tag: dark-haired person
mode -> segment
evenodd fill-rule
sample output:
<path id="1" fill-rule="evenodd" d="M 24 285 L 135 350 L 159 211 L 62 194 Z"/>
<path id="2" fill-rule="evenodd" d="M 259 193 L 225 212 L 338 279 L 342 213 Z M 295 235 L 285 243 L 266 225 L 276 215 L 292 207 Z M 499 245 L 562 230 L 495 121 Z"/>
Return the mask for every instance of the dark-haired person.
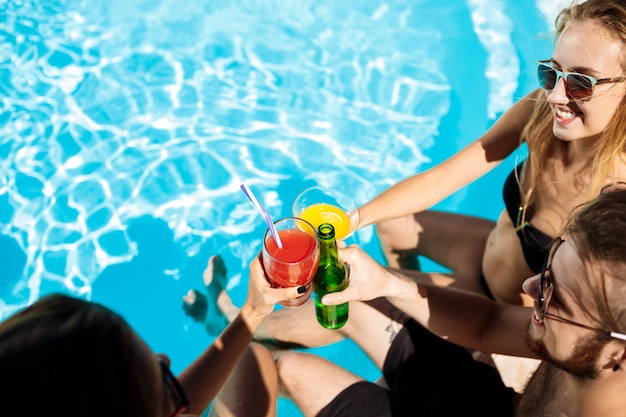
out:
<path id="1" fill-rule="evenodd" d="M 123 417 L 169 417 L 183 413 L 198 415 L 204 412 L 229 376 L 245 370 L 250 387 L 246 397 L 232 409 L 237 415 L 256 416 L 271 416 L 276 414 L 276 400 L 278 393 L 259 390 L 259 386 L 274 386 L 275 372 L 267 373 L 257 365 L 265 362 L 257 357 L 255 347 L 249 348 L 252 336 L 261 322 L 274 308 L 275 302 L 299 296 L 299 288 L 271 289 L 266 278 L 258 257 L 251 262 L 247 300 L 228 326 L 203 353 L 176 377 L 169 371 L 169 359 L 164 354 L 155 354 L 134 330 L 119 315 L 102 305 L 59 294 L 47 295 L 0 323 L 0 414 L 4 416 L 41 416 L 45 415 Z"/>

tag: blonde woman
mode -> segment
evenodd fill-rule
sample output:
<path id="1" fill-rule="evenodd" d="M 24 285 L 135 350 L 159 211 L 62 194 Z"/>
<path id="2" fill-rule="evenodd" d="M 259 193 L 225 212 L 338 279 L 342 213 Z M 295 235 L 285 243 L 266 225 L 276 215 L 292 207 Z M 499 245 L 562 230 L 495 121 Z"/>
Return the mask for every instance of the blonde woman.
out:
<path id="1" fill-rule="evenodd" d="M 417 269 L 416 255 L 425 256 L 449 268 L 450 274 L 412 272 L 418 279 L 483 293 L 496 300 L 516 304 L 532 305 L 532 300 L 520 290 L 524 279 L 540 270 L 549 244 L 563 226 L 574 207 L 593 198 L 605 184 L 626 178 L 626 113 L 624 106 L 626 89 L 626 1 L 593 0 L 574 3 L 559 14 L 556 20 L 556 43 L 552 56 L 536 63 L 540 89 L 520 100 L 481 137 L 438 166 L 409 178 L 389 188 L 362 207 L 362 226 L 375 224 L 388 265 L 396 268 Z M 503 194 L 506 208 L 496 221 L 450 213 L 427 211 L 436 203 L 485 174 L 524 144 L 528 145 L 528 158 L 512 171 L 505 183 Z"/>

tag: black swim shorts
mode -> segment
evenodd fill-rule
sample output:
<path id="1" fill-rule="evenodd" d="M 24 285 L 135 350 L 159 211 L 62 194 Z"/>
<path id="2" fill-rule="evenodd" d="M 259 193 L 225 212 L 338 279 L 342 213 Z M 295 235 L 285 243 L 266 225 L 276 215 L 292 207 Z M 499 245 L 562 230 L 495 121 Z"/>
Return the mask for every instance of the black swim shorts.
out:
<path id="1" fill-rule="evenodd" d="M 497 370 L 491 366 L 475 361 L 467 350 L 444 340 L 433 334 L 413 320 L 409 320 L 393 342 L 383 365 L 383 375 L 389 386 L 389 390 L 372 383 L 363 381 L 352 385 L 344 390 L 317 415 L 321 417 L 336 416 L 393 417 L 414 416 L 440 417 L 445 416 L 463 416 L 500 417 L 513 415 L 514 390 L 505 386 Z"/>

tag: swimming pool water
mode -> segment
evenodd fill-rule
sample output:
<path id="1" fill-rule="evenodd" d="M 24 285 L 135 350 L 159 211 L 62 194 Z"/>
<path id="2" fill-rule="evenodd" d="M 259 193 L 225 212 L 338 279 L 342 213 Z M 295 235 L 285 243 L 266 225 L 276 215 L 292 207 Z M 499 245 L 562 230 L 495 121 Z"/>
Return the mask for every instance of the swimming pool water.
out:
<path id="1" fill-rule="evenodd" d="M 45 294 L 61 291 L 104 303 L 122 314 L 157 351 L 167 352 L 178 372 L 213 340 L 181 311 L 181 298 L 189 288 L 202 288 L 201 275 L 209 255 L 219 252 L 229 269 L 228 294 L 240 305 L 246 295 L 246 266 L 259 249 L 265 224 L 238 187 L 243 181 L 250 186 L 275 218 L 289 215 L 292 200 L 301 189 L 316 184 L 336 186 L 363 203 L 394 182 L 433 165 L 476 138 L 513 102 L 535 88 L 535 61 L 551 56 L 551 22 L 558 4 L 547 6 L 542 1 L 468 0 L 361 1 L 357 2 L 274 0 L 199 2 L 124 0 L 102 2 L 29 0 L 0 2 L 0 320 Z M 493 172 L 439 204 L 439 208 L 495 218 L 502 207 L 499 186 L 514 162 L 509 159 Z M 316 351 L 369 379 L 379 374 L 357 348 L 348 342 Z M 382 261 L 371 226 L 358 232 L 353 239 Z M 281 400 L 280 416 L 299 415 L 290 403 Z"/>

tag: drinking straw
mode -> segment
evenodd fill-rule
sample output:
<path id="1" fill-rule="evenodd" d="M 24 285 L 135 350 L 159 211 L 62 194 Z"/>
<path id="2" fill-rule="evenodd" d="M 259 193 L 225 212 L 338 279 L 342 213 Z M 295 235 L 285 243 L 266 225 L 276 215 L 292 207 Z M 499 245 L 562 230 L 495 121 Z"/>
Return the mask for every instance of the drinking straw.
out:
<path id="1" fill-rule="evenodd" d="M 265 209 L 260 203 L 255 196 L 251 189 L 242 183 L 240 187 L 244 193 L 250 200 L 257 209 L 263 216 L 274 239 L 278 247 L 282 249 L 283 247 L 282 243 L 271 218 L 268 213 Z"/>

